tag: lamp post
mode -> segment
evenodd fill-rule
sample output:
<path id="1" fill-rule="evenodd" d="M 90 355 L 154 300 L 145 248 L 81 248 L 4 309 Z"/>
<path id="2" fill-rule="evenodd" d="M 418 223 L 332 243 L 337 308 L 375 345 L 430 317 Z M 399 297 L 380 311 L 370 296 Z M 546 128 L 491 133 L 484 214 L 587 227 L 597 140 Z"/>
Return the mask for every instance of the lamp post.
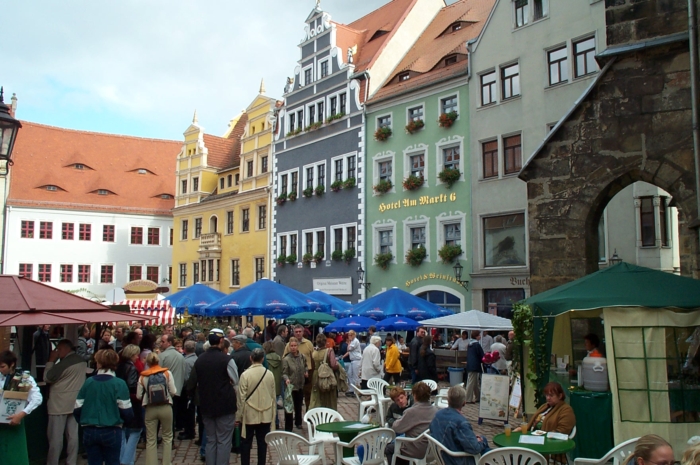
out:
<path id="1" fill-rule="evenodd" d="M 18 130 L 22 127 L 21 123 L 10 114 L 10 110 L 8 106 L 4 104 L 3 97 L 3 88 L 0 86 L 0 161 L 5 160 L 6 162 L 7 170 L 13 163 L 11 157 Z"/>
<path id="2" fill-rule="evenodd" d="M 358 285 L 362 287 L 368 292 L 369 292 L 371 283 L 367 282 L 364 282 L 365 274 L 365 269 L 364 271 L 361 264 L 360 264 L 357 270 L 358 278 Z"/>
<path id="3" fill-rule="evenodd" d="M 621 257 L 619 257 L 615 247 L 613 255 L 609 258 L 610 266 L 613 266 L 618 264 L 622 262 L 623 261 Z"/>
<path id="4" fill-rule="evenodd" d="M 457 261 L 453 268 L 456 281 L 466 290 L 468 290 L 468 285 L 469 281 L 467 280 L 463 281 L 462 276 L 463 266 Z"/>

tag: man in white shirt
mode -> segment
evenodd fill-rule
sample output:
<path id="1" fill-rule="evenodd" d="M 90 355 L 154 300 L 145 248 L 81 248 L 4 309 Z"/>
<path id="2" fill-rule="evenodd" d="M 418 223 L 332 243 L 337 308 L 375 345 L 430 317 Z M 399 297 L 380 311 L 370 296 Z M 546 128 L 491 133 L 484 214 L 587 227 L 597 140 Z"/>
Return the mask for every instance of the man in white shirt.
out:
<path id="1" fill-rule="evenodd" d="M 381 338 L 378 336 L 372 336 L 369 343 L 362 354 L 361 365 L 361 389 L 368 389 L 367 382 L 368 380 L 374 378 L 381 378 L 381 368 L 382 368 L 380 351 L 381 343 Z"/>
<path id="2" fill-rule="evenodd" d="M 468 332 L 466 331 L 462 331 L 461 338 L 455 341 L 452 346 L 451 349 L 453 350 L 466 351 L 468 347 L 470 340 L 468 336 Z"/>
<path id="3" fill-rule="evenodd" d="M 491 352 L 491 347 L 493 343 L 493 338 L 489 335 L 487 331 L 483 331 L 482 334 L 481 341 L 482 349 L 483 349 L 485 353 Z"/>

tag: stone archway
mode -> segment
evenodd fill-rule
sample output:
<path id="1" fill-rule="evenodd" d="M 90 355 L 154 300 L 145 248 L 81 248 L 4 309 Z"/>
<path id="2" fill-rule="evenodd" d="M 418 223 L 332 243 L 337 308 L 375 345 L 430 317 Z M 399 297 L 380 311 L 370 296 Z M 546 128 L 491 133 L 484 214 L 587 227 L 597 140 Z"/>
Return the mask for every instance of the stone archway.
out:
<path id="1" fill-rule="evenodd" d="M 680 213 L 679 231 L 682 275 L 698 277 L 698 230 L 688 227 L 697 223 L 698 214 L 692 132 L 688 39 L 611 57 L 590 92 L 550 136 L 541 148 L 526 165 L 519 176 L 528 183 L 528 217 L 531 288 L 534 295 L 598 270 L 597 245 L 597 224 L 605 206 L 623 188 L 637 181 L 644 181 L 668 191 Z"/>

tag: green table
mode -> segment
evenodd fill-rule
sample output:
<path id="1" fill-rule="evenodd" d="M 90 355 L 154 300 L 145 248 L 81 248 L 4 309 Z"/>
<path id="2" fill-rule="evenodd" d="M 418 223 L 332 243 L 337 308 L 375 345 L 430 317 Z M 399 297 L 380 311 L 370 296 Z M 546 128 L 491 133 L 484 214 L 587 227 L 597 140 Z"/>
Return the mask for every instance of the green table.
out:
<path id="1" fill-rule="evenodd" d="M 549 455 L 564 454 L 574 449 L 575 447 L 575 443 L 572 439 L 562 440 L 546 438 L 543 445 L 531 444 L 525 444 L 519 443 L 519 438 L 524 433 L 518 432 L 512 432 L 509 438 L 503 433 L 494 436 L 493 440 L 494 444 L 503 447 L 520 447 L 529 449 L 537 452 L 543 455 Z"/>
<path id="2" fill-rule="evenodd" d="M 358 421 L 338 421 L 336 422 L 324 423 L 316 426 L 316 430 L 322 432 L 333 433 L 337 435 L 341 442 L 348 443 L 352 441 L 358 434 L 368 431 L 372 429 L 378 428 L 378 425 L 364 424 Z M 355 456 L 354 449 L 343 447 L 343 457 L 346 458 Z M 362 427 L 353 428 L 352 425 L 362 425 Z"/>

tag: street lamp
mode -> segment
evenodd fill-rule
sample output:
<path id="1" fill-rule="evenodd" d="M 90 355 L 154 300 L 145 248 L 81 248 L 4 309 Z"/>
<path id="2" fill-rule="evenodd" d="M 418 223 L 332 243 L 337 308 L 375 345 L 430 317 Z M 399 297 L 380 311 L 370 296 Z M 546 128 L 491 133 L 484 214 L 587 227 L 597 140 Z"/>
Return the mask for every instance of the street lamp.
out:
<path id="1" fill-rule="evenodd" d="M 615 247 L 613 255 L 609 258 L 610 266 L 613 266 L 618 264 L 622 262 L 623 261 L 622 258 L 619 257 Z"/>
<path id="2" fill-rule="evenodd" d="M 358 278 L 358 285 L 362 287 L 368 292 L 369 292 L 371 283 L 367 282 L 364 282 L 365 272 L 360 264 L 357 270 Z"/>
<path id="3" fill-rule="evenodd" d="M 17 133 L 22 126 L 20 122 L 11 115 L 8 106 L 4 104 L 3 97 L 3 88 L 0 86 L 0 160 L 5 160 L 8 168 L 13 164 L 11 157 Z"/>
<path id="4" fill-rule="evenodd" d="M 466 280 L 464 281 L 461 279 L 462 277 L 463 266 L 457 261 L 453 268 L 456 281 L 466 290 L 468 290 L 468 285 L 469 281 Z"/>

